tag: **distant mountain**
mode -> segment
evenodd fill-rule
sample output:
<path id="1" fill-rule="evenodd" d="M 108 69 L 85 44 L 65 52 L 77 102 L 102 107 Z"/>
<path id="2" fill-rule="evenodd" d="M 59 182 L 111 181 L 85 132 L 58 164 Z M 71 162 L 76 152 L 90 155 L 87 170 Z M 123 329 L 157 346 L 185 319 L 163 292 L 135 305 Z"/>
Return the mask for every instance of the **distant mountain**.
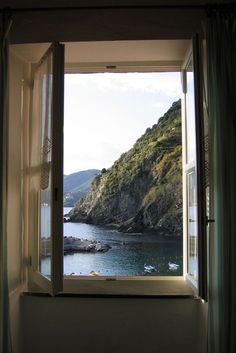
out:
<path id="1" fill-rule="evenodd" d="M 159 119 L 158 123 L 147 129 L 143 136 L 140 137 L 129 151 L 121 155 L 111 168 L 103 171 L 94 178 L 90 190 L 83 199 L 79 201 L 70 213 L 71 221 L 77 222 L 77 221 L 101 225 L 116 225 L 121 231 L 130 232 L 141 232 L 145 230 L 151 230 L 162 229 L 170 234 L 182 236 L 182 156 L 181 133 L 181 105 L 180 100 L 175 102 L 163 117 Z"/>
<path id="2" fill-rule="evenodd" d="M 64 207 L 72 207 L 89 191 L 91 184 L 93 180 L 100 172 L 100 170 L 95 169 L 91 169 L 89 170 L 81 171 L 68 175 L 64 175 L 64 197 L 63 199 Z"/>

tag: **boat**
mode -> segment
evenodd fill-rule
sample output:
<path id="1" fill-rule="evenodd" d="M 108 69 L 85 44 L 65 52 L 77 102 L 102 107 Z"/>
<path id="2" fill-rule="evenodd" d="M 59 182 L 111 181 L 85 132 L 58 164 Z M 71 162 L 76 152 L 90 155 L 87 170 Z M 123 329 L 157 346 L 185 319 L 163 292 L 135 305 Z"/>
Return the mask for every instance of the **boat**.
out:
<path id="1" fill-rule="evenodd" d="M 99 276 L 99 275 L 96 271 L 92 270 L 92 272 L 91 270 L 89 275 L 92 276 Z"/>
<path id="2" fill-rule="evenodd" d="M 179 269 L 180 265 L 175 263 L 169 262 L 168 261 L 168 266 L 170 271 L 177 271 Z"/>
<path id="3" fill-rule="evenodd" d="M 153 266 L 152 265 L 148 265 L 144 264 L 144 272 L 149 273 L 157 271 L 155 270 L 157 269 Z"/>

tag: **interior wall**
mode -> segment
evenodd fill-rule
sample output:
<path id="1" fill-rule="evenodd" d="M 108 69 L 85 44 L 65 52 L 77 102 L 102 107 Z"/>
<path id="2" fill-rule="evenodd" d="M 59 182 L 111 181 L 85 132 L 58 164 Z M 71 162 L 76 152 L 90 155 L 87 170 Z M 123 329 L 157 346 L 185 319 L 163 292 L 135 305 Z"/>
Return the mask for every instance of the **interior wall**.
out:
<path id="1" fill-rule="evenodd" d="M 20 295 L 24 281 L 24 259 L 22 255 L 22 249 L 26 246 L 22 242 L 22 231 L 21 222 L 22 210 L 21 187 L 21 142 L 20 138 L 21 124 L 21 80 L 22 76 L 27 78 L 27 65 L 18 57 L 12 55 L 10 66 L 10 148 L 8 185 L 9 193 L 8 215 L 9 263 L 9 281 L 11 293 L 11 310 L 13 353 L 95 353 L 155 353 L 190 353 L 205 353 L 206 347 L 206 330 L 204 326 L 206 322 L 201 301 L 193 299 L 107 298 L 54 298 Z M 60 13 L 23 13 L 14 18 L 11 36 L 12 43 L 43 42 L 49 42 L 54 40 L 65 41 L 82 40 L 167 39 L 190 38 L 195 30 L 200 27 L 201 12 L 187 11 L 183 13 L 172 11 L 120 11 L 89 11 Z M 21 338 L 23 343 L 21 348 Z"/>
<path id="2" fill-rule="evenodd" d="M 198 337 L 200 338 L 197 343 L 197 348 L 199 353 L 201 352 L 206 353 L 207 353 L 207 345 L 208 325 L 208 318 L 207 320 L 208 314 L 208 304 L 209 303 L 205 302 L 200 304 L 198 308 L 198 325 L 197 323 L 198 329 Z"/>
<path id="3" fill-rule="evenodd" d="M 206 13 L 201 9 L 196 10 L 186 9 L 118 9 L 84 10 L 55 11 L 45 12 L 41 11 L 35 12 L 24 12 L 13 14 L 13 22 L 11 30 L 11 44 L 24 43 L 45 42 L 60 41 L 64 42 L 69 41 L 85 41 L 128 40 L 174 39 L 191 39 L 193 34 L 202 29 L 201 22 Z"/>
<path id="4" fill-rule="evenodd" d="M 33 2 L 30 0 L 21 0 L 19 4 L 19 0 L 2 0 L 3 7 L 16 7 L 20 8 L 29 7 L 33 8 L 42 7 L 51 7 L 55 6 L 55 0 L 36 0 Z M 118 5 L 116 0 L 87 0 L 85 5 L 84 0 L 57 0 L 56 6 L 97 6 L 114 6 Z M 185 5 L 187 0 L 129 0 L 129 5 L 159 5 L 163 4 L 168 5 L 176 5 L 180 4 Z M 188 5 L 198 5 L 208 3 L 215 3 L 215 0 L 188 0 Z M 127 6 L 127 0 L 119 0 L 119 5 Z"/>
<path id="5" fill-rule="evenodd" d="M 74 353 L 158 353 L 205 353 L 206 342 L 205 337 L 201 335 L 200 328 L 202 324 L 199 317 L 201 302 L 194 299 L 146 298 L 91 298 L 59 297 L 55 298 L 31 296 L 26 295 L 21 298 L 23 316 L 21 325 L 25 328 L 23 337 L 24 345 L 24 353 L 63 353 L 67 352 Z"/>
<path id="6" fill-rule="evenodd" d="M 22 201 L 21 194 L 21 133 L 20 135 L 21 127 L 21 90 L 24 67 L 22 62 L 12 55 L 10 57 L 10 87 L 9 124 L 9 136 L 8 159 L 8 213 L 7 227 L 8 237 L 8 250 L 9 288 L 11 293 L 21 282 L 21 266 L 22 260 L 21 256 L 22 242 L 22 238 L 21 205 Z"/>
<path id="7" fill-rule="evenodd" d="M 20 326 L 19 322 L 20 316 L 20 304 L 19 299 L 21 291 L 24 289 L 25 278 L 24 269 L 24 252 L 22 210 L 23 206 L 21 178 L 22 172 L 22 150 L 21 146 L 22 118 L 26 108 L 24 108 L 22 98 L 24 84 L 23 80 L 27 78 L 28 70 L 28 65 L 16 56 L 11 53 L 10 55 L 9 99 L 9 123 L 8 127 L 9 131 L 8 140 L 8 167 L 7 176 L 8 180 L 7 195 L 8 199 L 7 210 L 7 224 L 8 246 L 8 270 L 10 301 L 10 307 L 11 329 L 13 348 L 14 353 L 20 352 L 21 343 L 20 340 Z"/>

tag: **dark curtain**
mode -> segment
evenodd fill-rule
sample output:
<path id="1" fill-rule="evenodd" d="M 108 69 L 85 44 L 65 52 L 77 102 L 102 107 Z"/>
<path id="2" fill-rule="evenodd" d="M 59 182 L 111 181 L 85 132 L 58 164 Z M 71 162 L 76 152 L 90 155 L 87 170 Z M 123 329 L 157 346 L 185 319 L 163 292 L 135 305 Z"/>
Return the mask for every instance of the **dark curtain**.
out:
<path id="1" fill-rule="evenodd" d="M 209 240 L 209 320 L 208 349 L 209 353 L 236 353 L 236 347 L 236 21 L 234 8 L 224 7 L 209 11 L 206 36 L 208 61 L 208 94 L 209 116 L 209 133 L 211 146 L 212 174 L 212 189 L 213 211 L 215 221 Z"/>

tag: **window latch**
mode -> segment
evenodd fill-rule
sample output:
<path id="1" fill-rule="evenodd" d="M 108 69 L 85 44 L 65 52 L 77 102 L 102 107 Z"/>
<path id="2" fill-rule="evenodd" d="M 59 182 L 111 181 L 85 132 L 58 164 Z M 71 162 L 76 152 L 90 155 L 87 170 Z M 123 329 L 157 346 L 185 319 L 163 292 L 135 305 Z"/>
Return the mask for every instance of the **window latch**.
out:
<path id="1" fill-rule="evenodd" d="M 209 219 L 206 215 L 206 225 L 208 225 L 210 223 L 215 223 L 215 220 L 213 219 Z"/>

